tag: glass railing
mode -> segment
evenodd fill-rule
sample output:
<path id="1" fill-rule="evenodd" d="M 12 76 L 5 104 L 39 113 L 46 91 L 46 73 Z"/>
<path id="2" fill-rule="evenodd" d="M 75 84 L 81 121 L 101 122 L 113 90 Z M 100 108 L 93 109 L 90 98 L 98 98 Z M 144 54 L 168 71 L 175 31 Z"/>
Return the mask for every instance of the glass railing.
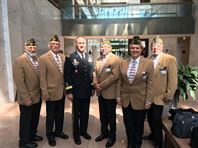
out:
<path id="1" fill-rule="evenodd" d="M 194 14 L 194 8 L 193 10 L 194 4 L 192 3 L 162 3 L 158 4 L 152 3 L 145 3 L 143 4 L 131 4 L 109 5 L 98 5 L 68 6 L 64 6 L 63 4 L 62 13 L 62 19 L 114 19 L 141 18 L 147 18 L 166 17 L 184 17 L 193 16 Z"/>

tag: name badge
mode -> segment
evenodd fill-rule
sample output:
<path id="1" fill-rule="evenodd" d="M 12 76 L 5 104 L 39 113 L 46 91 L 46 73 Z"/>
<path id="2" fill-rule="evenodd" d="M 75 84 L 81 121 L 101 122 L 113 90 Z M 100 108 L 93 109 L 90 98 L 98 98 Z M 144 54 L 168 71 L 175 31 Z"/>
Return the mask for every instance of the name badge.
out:
<path id="1" fill-rule="evenodd" d="M 108 67 L 106 68 L 105 69 L 106 72 L 110 72 L 112 70 Z"/>
<path id="2" fill-rule="evenodd" d="M 146 80 L 148 76 L 147 73 L 148 72 L 142 72 L 142 79 L 145 80 Z"/>
<path id="3" fill-rule="evenodd" d="M 161 67 L 160 70 L 160 74 L 162 75 L 166 75 L 167 73 L 167 68 L 165 67 Z"/>

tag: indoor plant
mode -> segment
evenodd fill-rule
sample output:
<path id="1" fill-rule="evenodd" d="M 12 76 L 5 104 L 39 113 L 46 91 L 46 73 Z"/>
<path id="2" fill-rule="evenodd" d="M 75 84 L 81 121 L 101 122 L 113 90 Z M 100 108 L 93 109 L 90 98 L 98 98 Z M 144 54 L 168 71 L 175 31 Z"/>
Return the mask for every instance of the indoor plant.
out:
<path id="1" fill-rule="evenodd" d="M 174 98 L 173 106 L 176 107 L 180 97 L 184 100 L 188 100 L 190 95 L 194 101 L 196 98 L 196 94 L 198 83 L 198 67 L 193 67 L 189 65 L 183 66 L 185 65 L 179 64 L 178 67 L 178 83 L 177 88 L 175 93 Z"/>

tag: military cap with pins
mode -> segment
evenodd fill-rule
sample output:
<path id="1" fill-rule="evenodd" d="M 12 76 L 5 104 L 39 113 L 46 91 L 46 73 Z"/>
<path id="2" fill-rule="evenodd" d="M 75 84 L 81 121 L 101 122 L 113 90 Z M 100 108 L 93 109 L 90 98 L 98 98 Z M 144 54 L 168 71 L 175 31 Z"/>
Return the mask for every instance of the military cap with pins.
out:
<path id="1" fill-rule="evenodd" d="M 52 35 L 50 39 L 50 43 L 52 41 L 60 42 L 58 36 L 56 35 Z"/>
<path id="2" fill-rule="evenodd" d="M 142 46 L 141 40 L 139 36 L 134 36 L 130 43 L 132 45 L 133 44 Z"/>
<path id="3" fill-rule="evenodd" d="M 37 46 L 36 41 L 32 38 L 30 39 L 25 42 L 25 46 Z"/>
<path id="4" fill-rule="evenodd" d="M 111 45 L 111 42 L 107 39 L 102 39 L 101 41 L 101 45 L 106 45 L 104 44 L 108 45 Z"/>
<path id="5" fill-rule="evenodd" d="M 154 40 L 150 43 L 154 44 L 159 43 L 159 44 L 163 44 L 163 43 L 162 39 L 158 36 L 156 36 L 152 39 Z"/>

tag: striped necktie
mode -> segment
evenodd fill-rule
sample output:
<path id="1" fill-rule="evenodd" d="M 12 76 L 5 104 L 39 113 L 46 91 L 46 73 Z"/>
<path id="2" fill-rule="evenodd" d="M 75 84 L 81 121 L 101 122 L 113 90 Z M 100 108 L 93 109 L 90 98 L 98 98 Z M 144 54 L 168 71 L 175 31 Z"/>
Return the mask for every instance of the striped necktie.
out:
<path id="1" fill-rule="evenodd" d="M 128 79 L 130 83 L 132 83 L 136 75 L 136 62 L 134 59 L 129 70 L 129 72 Z"/>
<path id="2" fill-rule="evenodd" d="M 63 72 L 63 70 L 61 61 L 59 57 L 57 56 L 59 55 L 54 56 L 57 58 L 55 58 L 58 65 L 59 69 L 61 72 L 62 74 Z"/>
<path id="3" fill-rule="evenodd" d="M 157 60 L 158 62 L 157 57 L 158 55 L 157 54 L 153 54 L 152 59 L 152 60 L 154 64 L 154 69 L 155 69 L 157 65 Z"/>
<path id="4" fill-rule="evenodd" d="M 36 57 L 33 57 L 32 60 L 32 62 L 36 70 L 37 75 L 39 75 L 39 67 L 38 62 Z"/>

